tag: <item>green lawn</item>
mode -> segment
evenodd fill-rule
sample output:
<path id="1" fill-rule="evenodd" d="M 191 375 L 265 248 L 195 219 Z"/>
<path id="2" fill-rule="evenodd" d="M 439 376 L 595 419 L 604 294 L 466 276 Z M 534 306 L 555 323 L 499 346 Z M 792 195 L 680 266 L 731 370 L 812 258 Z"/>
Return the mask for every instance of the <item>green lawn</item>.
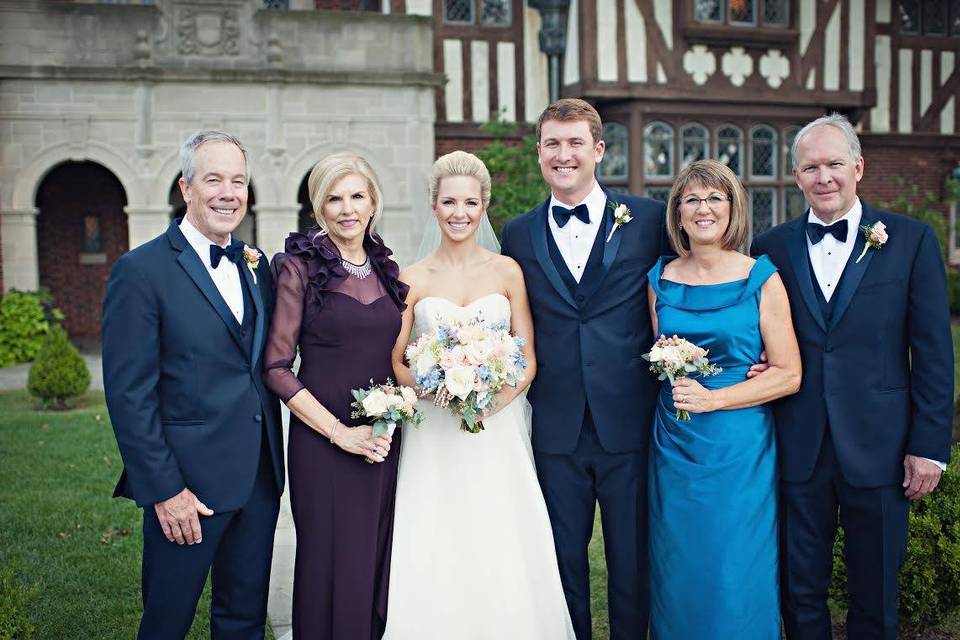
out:
<path id="1" fill-rule="evenodd" d="M 101 393 L 88 393 L 79 409 L 65 413 L 37 412 L 24 392 L 4 392 L 0 394 L 0 562 L 13 565 L 21 583 L 38 585 L 40 592 L 30 608 L 30 618 L 36 629 L 35 638 L 66 638 L 127 639 L 133 637 L 141 612 L 139 585 L 142 517 L 131 501 L 110 498 L 121 464 Z M 209 638 L 209 583 L 188 638 Z"/>

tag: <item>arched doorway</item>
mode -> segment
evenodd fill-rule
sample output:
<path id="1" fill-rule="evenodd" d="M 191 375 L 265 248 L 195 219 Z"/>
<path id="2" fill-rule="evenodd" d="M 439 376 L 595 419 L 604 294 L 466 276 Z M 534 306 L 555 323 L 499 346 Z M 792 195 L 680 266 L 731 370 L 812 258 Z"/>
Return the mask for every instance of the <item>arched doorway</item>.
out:
<path id="1" fill-rule="evenodd" d="M 36 194 L 38 263 L 40 284 L 50 290 L 56 304 L 65 314 L 64 327 L 71 336 L 98 336 L 100 332 L 101 309 L 105 286 L 113 262 L 128 250 L 128 229 L 124 208 L 127 202 L 125 191 L 116 176 L 103 166 L 93 162 L 71 162 L 56 165 L 41 181 Z"/>
<path id="2" fill-rule="evenodd" d="M 255 205 L 256 201 L 254 185 L 251 180 L 249 185 L 248 206 L 247 214 L 232 236 L 250 245 L 256 245 L 256 216 Z M 178 174 L 174 179 L 171 185 L 168 197 L 168 203 L 171 207 L 170 220 L 181 217 L 186 214 L 186 206 L 179 185 L 179 180 L 182 174 Z"/>
<path id="3" fill-rule="evenodd" d="M 318 228 L 314 217 L 312 204 L 310 200 L 308 188 L 308 181 L 310 173 L 308 172 L 303 178 L 298 189 L 298 194 L 297 199 L 300 206 L 298 216 L 298 226 L 297 230 L 302 233 L 306 233 L 308 230 Z"/>

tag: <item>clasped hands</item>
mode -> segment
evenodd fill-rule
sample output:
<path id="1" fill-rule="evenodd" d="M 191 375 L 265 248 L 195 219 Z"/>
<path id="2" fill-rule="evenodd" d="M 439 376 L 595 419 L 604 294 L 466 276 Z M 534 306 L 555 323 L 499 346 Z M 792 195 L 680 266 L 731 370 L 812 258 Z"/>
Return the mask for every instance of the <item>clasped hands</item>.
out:
<path id="1" fill-rule="evenodd" d="M 373 437 L 373 427 L 369 425 L 361 425 L 356 427 L 342 427 L 334 432 L 332 442 L 348 453 L 364 456 L 370 462 L 383 462 L 390 451 L 392 437 L 386 433 Z"/>

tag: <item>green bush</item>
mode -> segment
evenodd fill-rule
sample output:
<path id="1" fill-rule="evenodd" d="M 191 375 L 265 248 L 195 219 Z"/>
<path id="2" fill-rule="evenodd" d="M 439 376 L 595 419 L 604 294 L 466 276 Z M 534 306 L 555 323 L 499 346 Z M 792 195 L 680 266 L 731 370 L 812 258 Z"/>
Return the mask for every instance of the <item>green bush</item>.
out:
<path id="1" fill-rule="evenodd" d="M 6 564 L 0 566 L 0 640 L 27 640 L 33 636 L 34 627 L 28 618 L 27 611 L 31 601 L 36 597 L 38 590 L 36 586 L 25 586 L 18 581 L 12 567 Z"/>
<path id="2" fill-rule="evenodd" d="M 953 464 L 941 478 L 938 488 L 933 494 L 911 504 L 907 556 L 900 575 L 899 615 L 903 623 L 919 627 L 938 625 L 950 614 L 960 609 L 960 478 Z M 838 534 L 834 549 L 833 582 L 830 589 L 831 599 L 842 608 L 847 607 L 846 572 L 843 553 L 843 534 L 842 529 Z M 953 448 L 952 457 L 955 461 L 960 454 L 960 445 Z"/>
<path id="3" fill-rule="evenodd" d="M 947 271 L 947 283 L 948 301 L 951 314 L 955 316 L 960 315 L 960 271 L 949 269 Z"/>
<path id="4" fill-rule="evenodd" d="M 10 366 L 16 364 L 30 361 L 34 359 L 50 327 L 59 323 L 63 317 L 62 313 L 53 306 L 49 292 L 45 288 L 35 292 L 27 292 L 12 290 L 0 297 L 0 367 Z"/>
<path id="5" fill-rule="evenodd" d="M 66 399 L 84 394 L 90 385 L 90 373 L 85 362 L 75 347 L 70 343 L 64 330 L 58 326 L 49 331 L 29 371 L 27 388 L 31 394 L 43 400 L 46 406 L 59 410 L 67 409 Z"/>

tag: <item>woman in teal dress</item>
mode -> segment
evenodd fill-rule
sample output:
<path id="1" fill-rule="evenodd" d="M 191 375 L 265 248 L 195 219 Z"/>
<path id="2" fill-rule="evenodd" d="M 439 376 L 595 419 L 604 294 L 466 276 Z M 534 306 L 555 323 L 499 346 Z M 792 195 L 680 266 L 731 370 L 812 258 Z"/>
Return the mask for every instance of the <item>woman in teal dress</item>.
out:
<path id="1" fill-rule="evenodd" d="M 693 162 L 681 172 L 671 191 L 667 212 L 667 229 L 678 258 L 662 258 L 649 272 L 650 307 L 655 333 L 679 336 L 709 350 L 709 360 L 724 370 L 714 377 L 663 382 L 653 424 L 649 471 L 651 587 L 651 631 L 653 640 L 698 640 L 718 638 L 780 640 L 778 579 L 776 443 L 772 412 L 766 403 L 798 391 L 801 373 L 800 358 L 785 290 L 773 264 L 764 255 L 755 260 L 737 251 L 746 241 L 748 226 L 746 196 L 736 176 L 723 164 L 710 160 Z M 760 362 L 764 351 L 769 365 L 762 375 L 746 378 L 752 364 Z M 680 422 L 675 415 L 680 408 L 688 411 L 692 419 Z"/>

